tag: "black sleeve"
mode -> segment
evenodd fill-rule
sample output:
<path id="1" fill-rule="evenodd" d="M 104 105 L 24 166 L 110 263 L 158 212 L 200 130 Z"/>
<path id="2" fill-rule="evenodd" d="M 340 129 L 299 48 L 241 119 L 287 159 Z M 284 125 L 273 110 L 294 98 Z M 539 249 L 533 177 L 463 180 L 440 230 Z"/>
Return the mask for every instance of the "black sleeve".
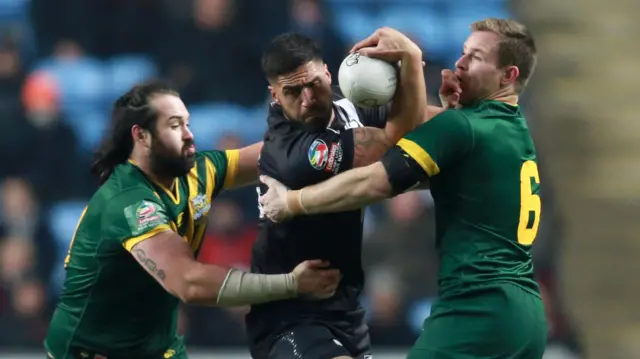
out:
<path id="1" fill-rule="evenodd" d="M 362 123 L 364 126 L 380 128 L 384 128 L 388 119 L 388 113 L 389 115 L 391 105 L 389 104 L 384 106 L 379 106 L 368 108 L 356 107 L 357 110 Z"/>
<path id="2" fill-rule="evenodd" d="M 423 168 L 410 156 L 401 148 L 397 146 L 395 146 L 387 152 L 381 161 L 387 173 L 388 179 L 392 189 L 392 196 L 405 192 L 418 185 L 429 180 L 429 177 Z"/>
<path id="3" fill-rule="evenodd" d="M 328 129 L 323 132 L 311 132 L 301 131 L 287 140 L 282 146 L 278 164 L 278 171 L 284 184 L 290 188 L 297 189 L 323 181 L 334 175 L 352 168 L 354 152 L 353 134 L 350 130 L 340 132 Z"/>

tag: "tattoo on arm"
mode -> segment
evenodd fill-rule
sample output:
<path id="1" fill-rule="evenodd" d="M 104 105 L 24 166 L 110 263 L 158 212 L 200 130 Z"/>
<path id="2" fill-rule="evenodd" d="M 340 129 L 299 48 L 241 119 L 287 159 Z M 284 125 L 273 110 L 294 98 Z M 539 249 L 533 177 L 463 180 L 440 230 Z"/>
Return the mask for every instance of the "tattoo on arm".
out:
<path id="1" fill-rule="evenodd" d="M 138 259 L 140 263 L 141 263 L 154 275 L 162 281 L 164 281 L 166 277 L 165 273 L 162 269 L 158 268 L 156 263 L 152 259 L 148 257 L 144 250 L 140 248 L 134 248 L 133 252 Z"/>
<path id="2" fill-rule="evenodd" d="M 359 167 L 368 165 L 376 161 L 394 144 L 387 136 L 384 130 L 368 127 L 354 128 L 354 167 Z"/>

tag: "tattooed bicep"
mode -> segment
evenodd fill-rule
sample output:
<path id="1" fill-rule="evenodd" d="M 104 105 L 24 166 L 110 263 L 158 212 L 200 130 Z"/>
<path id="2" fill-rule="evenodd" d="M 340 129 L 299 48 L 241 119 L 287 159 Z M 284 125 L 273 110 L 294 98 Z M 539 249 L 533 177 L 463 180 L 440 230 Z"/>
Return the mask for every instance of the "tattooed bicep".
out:
<path id="1" fill-rule="evenodd" d="M 193 253 L 187 242 L 176 233 L 172 231 L 166 231 L 154 235 L 134 245 L 131 249 L 131 254 L 140 265 L 151 275 L 162 284 L 173 274 L 178 273 L 184 269 L 179 267 L 184 263 L 195 260 Z M 186 261 L 179 259 L 188 259 Z"/>
<path id="2" fill-rule="evenodd" d="M 394 144 L 387 136 L 384 130 L 371 127 L 352 128 L 354 139 L 354 160 L 353 167 L 361 167 L 366 166 L 379 160 L 383 156 L 385 152 L 391 148 Z"/>

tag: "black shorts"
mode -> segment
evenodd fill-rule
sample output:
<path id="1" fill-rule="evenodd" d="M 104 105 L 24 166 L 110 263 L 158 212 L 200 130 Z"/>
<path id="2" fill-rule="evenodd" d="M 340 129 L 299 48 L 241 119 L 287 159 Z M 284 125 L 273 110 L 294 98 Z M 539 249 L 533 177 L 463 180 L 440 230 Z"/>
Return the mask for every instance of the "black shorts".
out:
<path id="1" fill-rule="evenodd" d="M 288 329 L 278 335 L 270 349 L 264 356 L 254 352 L 254 359 L 330 359 L 335 357 L 344 356 L 360 359 L 368 359 L 370 354 L 368 340 L 363 347 L 362 343 L 353 343 L 347 338 L 334 332 L 327 326 L 320 324 L 314 323 L 312 324 L 301 324 L 287 328 Z"/>

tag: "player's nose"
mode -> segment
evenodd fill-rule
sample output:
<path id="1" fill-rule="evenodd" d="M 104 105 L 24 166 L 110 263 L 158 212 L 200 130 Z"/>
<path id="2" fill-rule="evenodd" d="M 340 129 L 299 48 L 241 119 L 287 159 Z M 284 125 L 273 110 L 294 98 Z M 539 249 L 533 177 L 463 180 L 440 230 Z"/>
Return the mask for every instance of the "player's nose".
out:
<path id="1" fill-rule="evenodd" d="M 189 127 L 185 126 L 183 132 L 183 140 L 186 141 L 192 141 L 194 140 L 194 136 Z"/>
<path id="2" fill-rule="evenodd" d="M 303 102 L 302 103 L 304 107 L 308 107 L 312 105 L 315 101 L 315 96 L 313 90 L 313 89 L 307 87 L 302 90 L 302 98 Z"/>
<path id="3" fill-rule="evenodd" d="M 455 66 L 457 70 L 462 70 L 462 71 L 466 70 L 467 66 L 467 62 L 465 54 L 456 61 Z"/>

